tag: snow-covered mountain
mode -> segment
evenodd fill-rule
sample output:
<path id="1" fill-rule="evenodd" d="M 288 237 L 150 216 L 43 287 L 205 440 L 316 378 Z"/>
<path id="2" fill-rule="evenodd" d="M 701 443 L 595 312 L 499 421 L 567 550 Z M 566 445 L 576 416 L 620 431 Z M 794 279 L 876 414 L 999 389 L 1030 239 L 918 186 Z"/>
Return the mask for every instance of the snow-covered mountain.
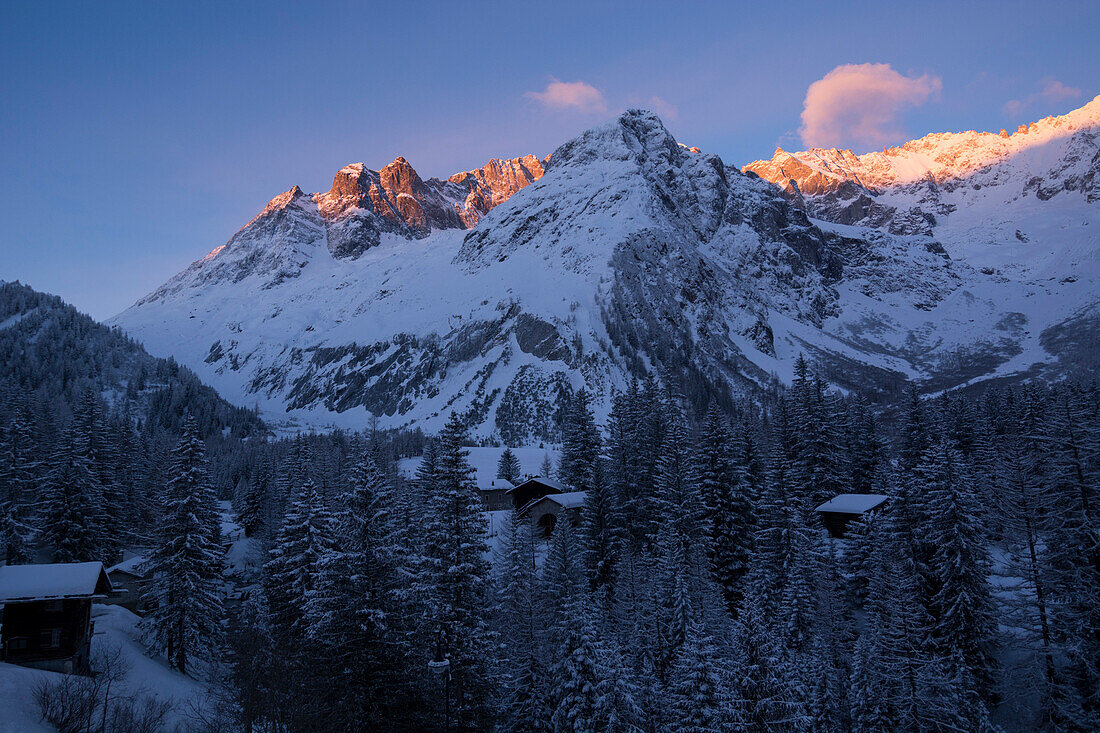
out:
<path id="1" fill-rule="evenodd" d="M 157 353 L 171 354 L 237 401 L 314 424 L 362 425 L 372 412 L 391 425 L 420 424 L 431 430 L 453 409 L 464 411 L 481 434 L 495 432 L 511 444 L 552 437 L 557 394 L 584 385 L 605 409 L 613 389 L 648 371 L 676 381 L 697 404 L 789 379 L 794 357 L 804 351 L 832 381 L 844 388 L 879 389 L 912 378 L 935 390 L 986 378 L 1066 369 L 1097 343 L 1098 138 L 1100 101 L 1064 117 L 1049 118 L 1011 136 L 968 133 L 930 136 L 890 151 L 858 157 L 838 150 L 785 154 L 741 171 L 716 156 L 680 146 L 654 114 L 633 110 L 570 141 L 543 160 L 530 156 L 441 180 L 422 181 L 402 158 L 376 173 L 357 164 L 340 169 L 331 191 L 310 196 L 295 188 L 279 196 L 230 240 L 114 319 Z"/>

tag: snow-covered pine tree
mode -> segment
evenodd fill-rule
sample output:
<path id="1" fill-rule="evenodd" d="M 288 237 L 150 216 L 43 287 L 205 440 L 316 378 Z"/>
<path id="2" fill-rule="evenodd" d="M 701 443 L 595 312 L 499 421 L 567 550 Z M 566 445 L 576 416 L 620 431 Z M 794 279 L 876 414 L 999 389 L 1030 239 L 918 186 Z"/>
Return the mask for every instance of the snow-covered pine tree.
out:
<path id="1" fill-rule="evenodd" d="M 505 447 L 498 461 L 496 478 L 508 481 L 514 485 L 519 484 L 522 473 L 521 465 L 517 457 L 509 447 Z"/>
<path id="2" fill-rule="evenodd" d="M 306 603 L 312 593 L 320 586 L 322 564 L 334 550 L 334 521 L 312 480 L 307 479 L 291 502 L 283 522 L 272 543 L 270 558 L 264 567 L 264 581 L 272 617 L 272 632 L 279 644 L 289 644 L 303 640 L 307 633 Z"/>
<path id="3" fill-rule="evenodd" d="M 75 445 L 84 451 L 84 455 L 99 487 L 99 512 L 103 530 L 100 552 L 105 561 L 112 564 L 119 555 L 120 544 L 128 532 L 125 523 L 125 516 L 128 508 L 124 506 L 123 495 L 115 470 L 119 457 L 115 454 L 103 408 L 94 392 L 89 391 L 84 393 L 74 415 L 72 429 L 80 438 Z"/>
<path id="4" fill-rule="evenodd" d="M 587 392 L 583 388 L 574 395 L 564 426 L 564 434 L 563 449 L 559 469 L 559 474 L 563 482 L 573 491 L 587 491 L 591 489 L 600 471 L 601 438 L 590 406 Z"/>
<path id="5" fill-rule="evenodd" d="M 670 694 L 671 699 L 670 730 L 676 733 L 723 733 L 733 714 L 733 710 L 725 698 L 722 687 L 722 674 L 719 659 L 705 630 L 699 623 L 692 623 L 671 677 Z"/>
<path id="6" fill-rule="evenodd" d="M 242 527 L 246 537 L 255 537 L 265 529 L 265 519 L 267 512 L 267 505 L 270 500 L 268 494 L 268 485 L 269 479 L 265 471 L 260 470 L 252 477 L 246 479 L 240 502 L 240 508 L 238 512 L 238 521 Z"/>
<path id="7" fill-rule="evenodd" d="M 482 515 L 482 506 L 463 445 L 466 439 L 466 428 L 458 413 L 452 415 L 440 435 L 424 532 L 421 541 L 426 562 L 420 566 L 414 590 L 427 605 L 426 627 L 444 628 L 449 647 L 450 667 L 451 712 L 461 730 L 481 726 L 486 721 L 494 694 L 495 680 L 492 670 L 493 635 L 488 626 L 490 569 L 486 555 L 486 523 Z"/>
<path id="8" fill-rule="evenodd" d="M 1035 437 L 1049 453 L 1045 481 L 1046 489 L 1053 497 L 1058 524 L 1052 529 L 1045 546 L 1045 562 L 1051 570 L 1051 607 L 1056 637 L 1066 656 L 1063 678 L 1055 692 L 1060 720 L 1064 726 L 1087 729 L 1100 727 L 1100 387 L 1094 382 L 1088 385 L 1061 385 L 1054 389 L 1044 427 Z"/>
<path id="9" fill-rule="evenodd" d="M 816 557 L 815 614 L 813 621 L 813 634 L 808 653 L 810 662 L 807 674 L 812 686 L 808 707 L 817 731 L 844 731 L 850 729 L 849 700 L 852 648 L 855 637 L 852 618 L 835 545 L 832 541 L 822 541 L 818 532 Z"/>
<path id="10" fill-rule="evenodd" d="M 551 538 L 548 552 L 541 572 L 541 615 L 550 621 L 550 644 L 556 646 L 562 641 L 562 624 L 566 622 L 569 610 L 585 593 L 583 557 L 576 530 L 570 517 L 562 517 L 556 524 Z"/>
<path id="11" fill-rule="evenodd" d="M 844 490 L 847 476 L 842 443 L 845 422 L 836 396 L 827 390 L 823 382 L 810 376 L 806 362 L 800 355 L 795 367 L 795 376 L 790 395 L 790 420 L 798 429 L 792 432 L 791 469 L 791 482 L 797 496 L 810 509 L 832 498 Z"/>
<path id="12" fill-rule="evenodd" d="M 857 397 L 849 402 L 846 412 L 844 450 L 846 454 L 844 464 L 847 468 L 847 491 L 851 493 L 874 493 L 881 469 L 886 459 L 885 446 L 878 434 L 878 428 L 875 413 L 863 397 Z"/>
<path id="13" fill-rule="evenodd" d="M 336 549 L 321 556 L 317 586 L 306 595 L 306 614 L 309 636 L 321 645 L 327 665 L 320 673 L 331 680 L 326 724 L 347 730 L 384 728 L 393 721 L 392 705 L 411 694 L 404 672 L 409 634 L 403 602 L 394 517 L 390 514 L 391 497 L 389 487 L 368 450 L 350 473 L 348 484 L 340 499 L 340 510 L 336 517 Z"/>
<path id="14" fill-rule="evenodd" d="M 498 582 L 499 591 L 497 609 L 506 674 L 503 683 L 503 710 L 502 729 L 510 733 L 546 733 L 550 730 L 549 683 L 544 655 L 545 625 L 538 606 L 539 588 L 534 530 L 529 521 L 514 513 L 505 527 L 504 555 Z"/>
<path id="15" fill-rule="evenodd" d="M 803 687 L 789 653 L 756 596 L 754 584 L 750 584 L 737 619 L 734 637 L 733 673 L 740 712 L 738 718 L 743 729 L 753 731 L 780 731 L 792 733 L 811 730 L 812 721 L 806 708 L 807 691 Z"/>
<path id="16" fill-rule="evenodd" d="M 150 558 L 151 581 L 148 593 L 153 609 L 148 617 L 155 646 L 176 670 L 186 674 L 192 661 L 213 649 L 217 642 L 222 614 L 220 591 L 222 551 L 215 541 L 216 504 L 207 476 L 204 445 L 199 437 L 197 423 L 193 417 L 187 417 L 179 443 L 173 451 L 158 543 Z"/>
<path id="17" fill-rule="evenodd" d="M 1041 398 L 1027 389 L 1023 394 L 1008 394 L 1001 412 L 1004 433 L 998 437 L 993 451 L 995 459 L 992 497 L 996 498 L 996 526 L 1003 532 L 1007 555 L 1007 572 L 1023 581 L 1016 592 L 999 600 L 1020 622 L 1014 625 L 1027 636 L 1026 644 L 1033 649 L 1045 684 L 1036 686 L 1041 717 L 1058 726 L 1053 697 L 1061 684 L 1055 658 L 1060 655 L 1055 647 L 1050 603 L 1051 569 L 1047 564 L 1048 556 L 1043 551 L 1051 532 L 1061 521 L 1054 492 L 1044 491 L 1044 450 L 1032 437 L 1040 432 Z"/>
<path id="18" fill-rule="evenodd" d="M 554 733 L 592 733 L 599 729 L 599 714 L 603 706 L 600 698 L 605 686 L 599 659 L 600 655 L 596 635 L 587 606 L 582 600 L 571 604 L 564 619 L 564 638 L 556 654 L 556 662 L 551 672 L 552 687 L 551 694 L 553 709 L 551 721 Z"/>
<path id="19" fill-rule="evenodd" d="M 727 419 L 718 409 L 716 405 L 712 405 L 708 410 L 695 452 L 694 472 L 699 484 L 704 527 L 709 536 L 708 558 L 715 581 L 722 590 L 729 613 L 735 615 L 743 595 L 742 583 L 748 567 L 752 544 L 753 525 L 752 490 L 747 467 L 736 464 L 732 438 Z"/>
<path id="20" fill-rule="evenodd" d="M 33 531 L 30 521 L 30 506 L 34 484 L 34 476 L 38 469 L 38 462 L 33 457 L 33 437 L 29 423 L 18 409 L 5 430 L 0 429 L 0 555 L 8 565 L 29 562 L 31 558 Z"/>
<path id="21" fill-rule="evenodd" d="M 919 391 L 914 383 L 910 383 L 906 386 L 900 432 L 899 467 L 905 475 L 911 474 L 920 462 L 932 439 L 927 413 Z"/>
<path id="22" fill-rule="evenodd" d="M 82 434 L 71 428 L 63 436 L 51 459 L 40 489 L 41 501 L 40 507 L 41 539 L 51 550 L 54 562 L 81 562 L 108 559 L 103 556 L 105 523 L 101 508 L 101 487 L 88 459 Z"/>
<path id="23" fill-rule="evenodd" d="M 928 540 L 935 549 L 930 563 L 929 572 L 936 589 L 932 599 L 933 621 L 929 631 L 930 644 L 946 662 L 948 678 L 972 682 L 972 689 L 960 690 L 967 706 L 975 710 L 984 708 L 984 702 L 993 700 L 993 680 L 996 664 L 994 652 L 996 627 L 989 584 L 990 561 L 984 532 L 978 518 L 979 514 L 965 462 L 948 437 L 942 437 L 927 449 L 916 471 L 928 495 Z M 963 669 L 955 668 L 955 662 L 964 665 Z"/>
<path id="24" fill-rule="evenodd" d="M 268 604 L 270 634 L 278 652 L 271 675 L 277 684 L 277 713 L 287 728 L 295 730 L 314 725 L 328 713 L 331 687 L 324 684 L 324 677 L 318 670 L 324 663 L 308 641 L 309 619 L 306 613 L 308 599 L 322 587 L 322 567 L 334 549 L 334 522 L 313 481 L 308 478 L 293 497 L 281 525 L 272 542 L 268 562 L 264 565 L 263 584 Z"/>
<path id="25" fill-rule="evenodd" d="M 610 628 L 606 628 L 600 636 L 601 684 L 597 698 L 596 718 L 599 722 L 599 730 L 603 733 L 638 733 L 644 729 L 642 723 L 643 715 L 638 703 L 638 686 L 627 664 L 621 649 Z"/>
<path id="26" fill-rule="evenodd" d="M 279 702 L 275 690 L 278 684 L 271 678 L 280 661 L 270 632 L 270 618 L 262 590 L 257 590 L 243 603 L 239 612 L 229 617 L 225 649 L 228 668 L 228 681 L 237 719 L 244 731 L 264 730 L 263 721 L 276 719 Z"/>

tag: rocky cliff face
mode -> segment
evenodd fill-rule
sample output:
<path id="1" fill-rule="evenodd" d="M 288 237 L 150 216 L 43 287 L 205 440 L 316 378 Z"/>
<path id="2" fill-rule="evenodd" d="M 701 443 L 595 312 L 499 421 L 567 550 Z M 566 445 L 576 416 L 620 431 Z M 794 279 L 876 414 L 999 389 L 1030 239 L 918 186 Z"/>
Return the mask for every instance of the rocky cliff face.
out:
<path id="1" fill-rule="evenodd" d="M 459 215 L 466 228 L 471 228 L 494 207 L 504 202 L 515 193 L 543 175 L 544 165 L 549 159 L 541 160 L 532 154 L 524 157 L 506 160 L 494 159 L 480 169 L 454 174 L 448 179 L 448 183 L 466 192 Z"/>
<path id="2" fill-rule="evenodd" d="M 457 410 L 480 435 L 495 435 L 511 444 L 556 439 L 554 415 L 560 396 L 584 385 L 593 395 L 598 413 L 630 378 L 652 372 L 681 386 L 696 407 L 785 382 L 799 353 L 809 356 L 823 376 L 849 390 L 893 388 L 908 378 L 933 391 L 1006 376 L 1063 373 L 1095 339 L 1100 208 L 1093 196 L 1095 130 L 1084 125 L 1051 124 L 1050 145 L 1030 146 L 983 168 L 963 142 L 942 136 L 874 159 L 843 152 L 787 155 L 742 171 L 713 155 L 682 147 L 652 113 L 633 110 L 566 143 L 548 157 L 497 161 L 446 180 L 422 179 L 400 158 L 376 173 L 358 164 L 341 169 L 330 191 L 310 196 L 295 188 L 277 197 L 238 234 L 114 320 L 157 353 L 171 354 L 240 402 L 304 424 L 362 426 L 373 413 L 390 426 L 420 424 L 431 431 Z M 908 170 L 914 155 L 947 167 L 949 148 L 963 179 Z"/>

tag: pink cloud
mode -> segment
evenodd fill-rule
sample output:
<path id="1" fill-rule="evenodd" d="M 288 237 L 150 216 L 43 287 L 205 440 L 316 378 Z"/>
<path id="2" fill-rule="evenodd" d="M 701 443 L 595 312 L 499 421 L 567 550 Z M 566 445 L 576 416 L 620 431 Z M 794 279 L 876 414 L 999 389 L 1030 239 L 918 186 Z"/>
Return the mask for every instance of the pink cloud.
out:
<path id="1" fill-rule="evenodd" d="M 563 110 L 573 110 L 590 113 L 607 111 L 607 105 L 603 94 L 596 88 L 582 81 L 564 82 L 553 79 L 542 92 L 528 92 L 523 95 L 527 98 L 532 99 L 549 108 Z"/>
<path id="2" fill-rule="evenodd" d="M 1016 117 L 1033 104 L 1040 102 L 1054 103 L 1066 100 L 1079 98 L 1083 95 L 1081 88 L 1066 86 L 1060 81 L 1048 76 L 1040 81 L 1041 87 L 1040 91 L 1032 93 L 1022 100 L 1015 99 L 1007 102 L 1002 109 L 1008 117 Z"/>
<path id="3" fill-rule="evenodd" d="M 801 117 L 802 121 L 800 132 L 804 144 L 813 147 L 879 147 L 899 140 L 904 134 L 899 113 L 906 107 L 918 106 L 938 97 L 943 84 L 939 77 L 929 74 L 918 77 L 905 77 L 886 64 L 866 64 L 839 65 L 808 88 Z"/>

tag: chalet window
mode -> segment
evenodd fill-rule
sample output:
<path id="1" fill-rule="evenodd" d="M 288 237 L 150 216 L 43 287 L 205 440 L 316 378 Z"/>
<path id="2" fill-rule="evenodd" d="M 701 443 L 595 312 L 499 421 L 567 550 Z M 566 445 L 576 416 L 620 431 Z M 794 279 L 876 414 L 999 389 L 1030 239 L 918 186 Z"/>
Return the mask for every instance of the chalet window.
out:
<path id="1" fill-rule="evenodd" d="M 28 639 L 25 637 L 17 637 L 9 639 L 7 647 L 9 651 L 23 651 L 27 649 L 28 643 Z"/>
<path id="2" fill-rule="evenodd" d="M 45 612 L 61 612 L 63 609 L 63 600 L 47 600 L 45 603 Z"/>
<path id="3" fill-rule="evenodd" d="M 52 629 L 44 629 L 41 631 L 40 642 L 40 646 L 44 648 L 56 648 L 60 647 L 61 637 L 61 629 L 57 628 Z"/>

